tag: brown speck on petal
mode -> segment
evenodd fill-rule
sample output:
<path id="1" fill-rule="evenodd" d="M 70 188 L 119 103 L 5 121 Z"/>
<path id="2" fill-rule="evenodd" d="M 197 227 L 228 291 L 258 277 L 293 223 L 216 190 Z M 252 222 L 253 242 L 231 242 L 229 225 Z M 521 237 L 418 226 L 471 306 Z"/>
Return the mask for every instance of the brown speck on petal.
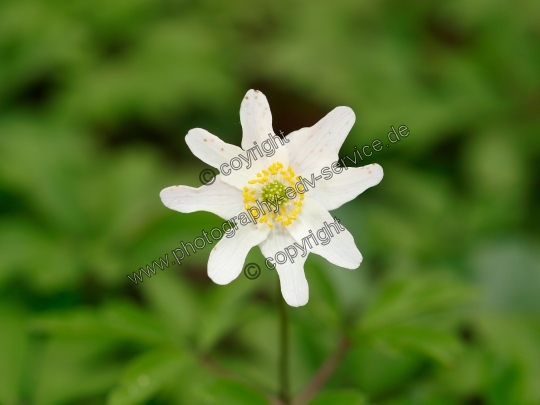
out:
<path id="1" fill-rule="evenodd" d="M 259 90 L 255 90 L 257 89 L 253 90 L 257 93 L 259 93 Z"/>
<path id="2" fill-rule="evenodd" d="M 246 101 L 248 98 L 249 100 L 248 96 L 245 96 Z"/>

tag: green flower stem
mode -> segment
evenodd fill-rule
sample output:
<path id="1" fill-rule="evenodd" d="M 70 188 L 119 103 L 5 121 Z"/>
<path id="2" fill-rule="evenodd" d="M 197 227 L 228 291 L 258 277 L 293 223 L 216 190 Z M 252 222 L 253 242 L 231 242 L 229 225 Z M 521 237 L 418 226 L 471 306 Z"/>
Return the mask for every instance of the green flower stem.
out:
<path id="1" fill-rule="evenodd" d="M 278 277 L 277 294 L 277 299 L 279 307 L 280 317 L 279 355 L 279 365 L 278 369 L 279 387 L 279 399 L 286 405 L 290 405 L 290 386 L 289 363 L 289 351 L 288 328 L 288 320 L 287 305 L 282 296 L 280 286 L 279 279 Z"/>

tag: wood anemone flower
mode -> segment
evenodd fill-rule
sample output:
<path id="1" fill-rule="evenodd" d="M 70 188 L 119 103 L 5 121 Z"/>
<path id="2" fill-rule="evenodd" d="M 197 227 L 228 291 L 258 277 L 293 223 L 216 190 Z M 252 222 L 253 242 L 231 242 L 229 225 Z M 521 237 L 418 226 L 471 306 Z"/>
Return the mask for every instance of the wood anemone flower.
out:
<path id="1" fill-rule="evenodd" d="M 377 163 L 361 167 L 337 167 L 338 152 L 355 121 L 355 113 L 349 107 L 337 107 L 311 127 L 299 129 L 281 139 L 273 132 L 271 112 L 266 97 L 259 90 L 249 90 L 241 103 L 240 115 L 243 134 L 241 148 L 224 142 L 204 129 L 197 128 L 190 130 L 186 137 L 186 142 L 193 154 L 206 163 L 221 170 L 213 184 L 194 188 L 186 186 L 172 186 L 161 191 L 160 196 L 166 207 L 182 212 L 209 211 L 227 220 L 237 221 L 235 233 L 222 238 L 211 251 L 208 264 L 208 276 L 218 284 L 228 284 L 239 276 L 249 250 L 256 245 L 275 267 L 279 276 L 282 295 L 290 306 L 302 306 L 308 302 L 309 290 L 304 271 L 304 264 L 309 252 L 320 255 L 337 266 L 353 269 L 360 265 L 362 257 L 349 231 L 342 227 L 340 232 L 334 232 L 328 243 L 319 243 L 313 235 L 335 220 L 328 212 L 353 199 L 368 188 L 378 184 L 384 175 L 382 169 Z M 291 253 L 288 260 L 273 262 L 273 259 L 288 247 L 298 247 L 295 257 Z"/>

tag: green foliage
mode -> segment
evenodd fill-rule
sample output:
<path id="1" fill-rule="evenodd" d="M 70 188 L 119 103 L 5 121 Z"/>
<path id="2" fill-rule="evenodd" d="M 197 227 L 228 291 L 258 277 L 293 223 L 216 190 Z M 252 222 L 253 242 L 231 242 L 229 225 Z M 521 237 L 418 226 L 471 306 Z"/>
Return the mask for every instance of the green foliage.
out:
<path id="1" fill-rule="evenodd" d="M 313 124 L 338 104 L 353 107 L 357 121 L 340 152 L 342 157 L 387 135 L 391 125 L 408 125 L 411 135 L 358 163 L 381 163 L 386 174 L 381 184 L 333 212 L 353 235 L 364 259 L 358 271 L 346 271 L 310 254 L 305 266 L 311 296 L 307 306 L 291 310 L 291 392 L 300 394 L 341 341 L 347 344 L 327 382 L 315 392 L 309 405 L 500 405 L 535 405 L 540 403 L 540 289 L 538 160 L 540 152 L 540 71 L 538 1 L 396 1 L 370 2 L 307 0 L 284 2 L 149 0 L 75 2 L 64 0 L 4 0 L 0 5 L 0 345 L 0 405 L 128 404 L 270 405 L 277 391 L 278 320 L 275 300 L 276 274 L 264 268 L 262 255 L 254 249 L 246 259 L 262 266 L 262 275 L 253 282 L 242 276 L 226 287 L 213 284 L 205 274 L 210 246 L 135 285 L 126 277 L 222 222 L 209 213 L 182 214 L 165 209 L 159 198 L 160 189 L 175 184 L 199 186 L 198 175 L 207 166 L 192 156 L 183 139 L 190 128 L 201 127 L 236 145 L 240 144 L 239 102 L 249 87 L 263 91 L 270 101 L 275 130 L 290 131 Z"/>
<path id="2" fill-rule="evenodd" d="M 25 315 L 19 310 L 10 310 L 3 309 L 0 313 L 0 329 L 2 332 L 0 335 L 0 344 L 3 349 L 3 354 L 0 359 L 0 373 L 3 377 L 0 382 L 0 403 L 15 404 L 18 399 L 18 388 L 21 384 L 23 377 L 24 361 L 25 363 L 28 344 L 28 338 L 25 329 Z"/>
<path id="3" fill-rule="evenodd" d="M 122 375 L 120 382 L 120 386 L 111 391 L 107 400 L 108 405 L 129 405 L 143 403 L 161 390 L 169 383 L 176 379 L 180 378 L 181 374 L 183 359 L 181 354 L 174 350 L 160 350 L 154 352 L 146 353 L 128 364 Z"/>
<path id="4" fill-rule="evenodd" d="M 243 405 L 268 405 L 269 403 L 266 398 L 255 390 L 243 384 L 234 381 L 218 380 L 214 385 L 210 387 L 205 404 Z"/>
<path id="5" fill-rule="evenodd" d="M 456 316 L 453 312 L 466 302 L 467 297 L 471 295 L 464 286 L 441 275 L 430 275 L 421 279 L 415 277 L 408 280 L 401 280 L 393 281 L 383 288 L 380 295 L 366 310 L 360 321 L 358 338 L 360 342 L 370 340 L 388 349 L 413 351 L 428 356 L 443 363 L 450 363 L 459 352 L 461 344 L 455 332 Z"/>
<path id="6" fill-rule="evenodd" d="M 367 403 L 364 397 L 360 393 L 352 391 L 343 390 L 343 391 L 328 392 L 321 395 L 314 400 L 307 405 L 366 405 Z"/>

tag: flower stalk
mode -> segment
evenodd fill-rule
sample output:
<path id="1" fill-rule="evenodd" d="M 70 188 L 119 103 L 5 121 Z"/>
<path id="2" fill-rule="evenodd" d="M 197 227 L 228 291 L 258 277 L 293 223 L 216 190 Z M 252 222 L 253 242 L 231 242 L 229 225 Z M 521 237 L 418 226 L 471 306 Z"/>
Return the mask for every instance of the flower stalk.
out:
<path id="1" fill-rule="evenodd" d="M 279 357 L 278 361 L 279 397 L 284 405 L 291 405 L 290 394 L 289 352 L 289 339 L 287 306 L 285 301 L 282 296 L 280 285 L 278 278 L 276 298 L 278 302 L 280 318 L 279 337 Z"/>

